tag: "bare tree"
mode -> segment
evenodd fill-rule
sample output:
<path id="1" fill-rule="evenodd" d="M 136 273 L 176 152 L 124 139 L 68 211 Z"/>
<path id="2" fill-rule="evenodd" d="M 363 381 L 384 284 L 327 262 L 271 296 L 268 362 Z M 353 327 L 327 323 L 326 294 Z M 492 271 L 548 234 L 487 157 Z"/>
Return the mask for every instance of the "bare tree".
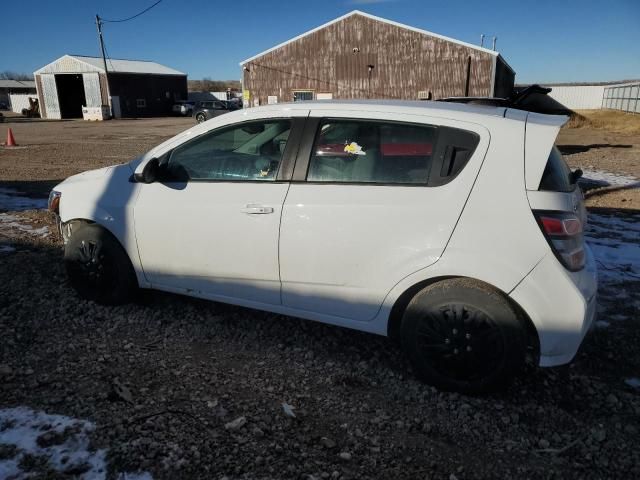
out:
<path id="1" fill-rule="evenodd" d="M 0 72 L 0 79 L 7 80 L 33 80 L 33 75 L 28 74 L 24 73 L 20 73 L 8 70 L 7 70 Z"/>
<path id="2" fill-rule="evenodd" d="M 240 87 L 240 82 L 236 80 L 213 80 L 209 77 L 205 77 L 201 80 L 188 80 L 188 87 L 189 91 L 194 92 L 226 91 L 228 87 L 233 91 L 239 91 Z"/>

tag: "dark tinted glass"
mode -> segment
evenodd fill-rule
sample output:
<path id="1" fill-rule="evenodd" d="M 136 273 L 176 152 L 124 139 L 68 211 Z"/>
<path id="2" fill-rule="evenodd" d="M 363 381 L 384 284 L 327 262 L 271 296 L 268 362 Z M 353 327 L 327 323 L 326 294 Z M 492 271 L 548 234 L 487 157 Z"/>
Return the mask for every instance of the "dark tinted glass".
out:
<path id="1" fill-rule="evenodd" d="M 570 192 L 575 188 L 575 184 L 572 184 L 570 178 L 571 171 L 562 156 L 562 155 L 556 146 L 554 146 L 551 151 L 538 189 L 547 191 Z"/>
<path id="2" fill-rule="evenodd" d="M 433 151 L 438 129 L 432 126 L 411 124 L 348 120 L 327 120 L 320 124 L 309 165 L 307 180 L 322 182 L 405 184 L 427 184 Z"/>

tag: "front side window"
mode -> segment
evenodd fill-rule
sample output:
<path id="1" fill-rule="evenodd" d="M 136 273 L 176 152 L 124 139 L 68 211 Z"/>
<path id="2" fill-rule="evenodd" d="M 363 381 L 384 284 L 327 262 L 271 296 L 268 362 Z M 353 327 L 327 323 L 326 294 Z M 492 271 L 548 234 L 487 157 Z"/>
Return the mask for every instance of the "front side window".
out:
<path id="1" fill-rule="evenodd" d="M 307 181 L 322 182 L 409 184 L 427 184 L 432 161 L 432 155 L 437 135 L 437 127 L 427 125 L 355 120 L 326 120 L 320 124 L 311 155 L 307 177 Z"/>
<path id="2" fill-rule="evenodd" d="M 290 120 L 260 120 L 262 121 L 249 122 L 219 129 L 196 138 L 174 149 L 165 164 L 164 169 L 168 179 L 181 181 L 198 180 L 249 181 L 274 181 L 286 146 L 291 126 Z"/>

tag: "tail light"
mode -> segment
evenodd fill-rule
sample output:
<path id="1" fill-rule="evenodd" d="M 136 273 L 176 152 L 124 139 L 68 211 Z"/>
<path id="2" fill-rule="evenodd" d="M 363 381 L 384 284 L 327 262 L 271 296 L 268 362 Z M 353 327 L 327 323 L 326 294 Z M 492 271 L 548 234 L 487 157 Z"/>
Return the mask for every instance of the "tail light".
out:
<path id="1" fill-rule="evenodd" d="M 585 256 L 583 230 L 583 225 L 579 217 L 574 214 L 561 212 L 533 211 L 542 231 L 556 256 L 565 267 L 571 271 L 577 271 L 582 269 L 585 264 Z"/>

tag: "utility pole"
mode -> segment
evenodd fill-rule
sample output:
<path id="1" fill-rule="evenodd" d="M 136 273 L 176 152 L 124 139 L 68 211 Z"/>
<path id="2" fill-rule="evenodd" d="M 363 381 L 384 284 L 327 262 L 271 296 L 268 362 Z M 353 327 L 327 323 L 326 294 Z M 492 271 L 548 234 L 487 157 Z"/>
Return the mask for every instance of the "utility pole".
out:
<path id="1" fill-rule="evenodd" d="M 113 113 L 111 110 L 111 101 L 110 92 L 109 79 L 106 59 L 105 52 L 102 30 L 102 22 L 98 14 L 96 14 L 96 23 L 99 39 L 101 50 L 106 81 L 107 89 L 107 97 L 109 105 L 111 117 L 113 117 Z"/>

